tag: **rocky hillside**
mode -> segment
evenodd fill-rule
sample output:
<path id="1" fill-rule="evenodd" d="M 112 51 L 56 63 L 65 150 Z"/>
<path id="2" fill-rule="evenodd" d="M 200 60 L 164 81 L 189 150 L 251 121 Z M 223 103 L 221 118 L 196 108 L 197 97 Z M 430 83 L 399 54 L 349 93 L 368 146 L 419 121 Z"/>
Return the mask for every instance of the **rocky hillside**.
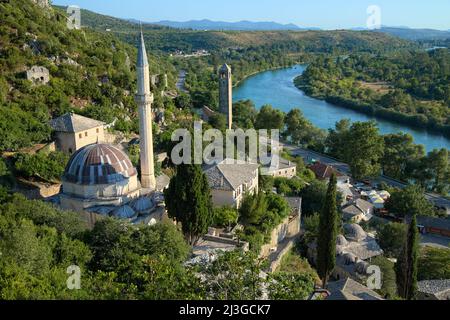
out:
<path id="1" fill-rule="evenodd" d="M 134 65 L 136 53 L 133 40 L 128 44 L 121 41 L 113 34 L 96 32 L 88 28 L 80 30 L 68 30 L 65 11 L 43 5 L 42 1 L 22 0 L 14 0 L 0 3 L 0 79 L 0 151 L 16 149 L 47 140 L 51 134 L 47 123 L 49 119 L 70 111 L 74 111 L 109 123 L 115 119 L 125 128 L 134 127 L 133 114 L 136 107 L 133 98 L 135 83 Z M 161 57 L 151 56 L 151 73 L 173 72 L 169 63 Z M 26 73 L 34 66 L 38 66 L 38 73 Z M 30 80 L 33 76 L 38 78 Z"/>

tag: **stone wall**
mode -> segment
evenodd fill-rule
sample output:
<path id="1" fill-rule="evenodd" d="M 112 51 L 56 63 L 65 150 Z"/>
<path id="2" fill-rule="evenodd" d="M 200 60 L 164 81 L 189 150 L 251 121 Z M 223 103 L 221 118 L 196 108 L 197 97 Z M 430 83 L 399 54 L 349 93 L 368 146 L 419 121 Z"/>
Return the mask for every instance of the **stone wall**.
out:
<path id="1" fill-rule="evenodd" d="M 283 242 L 284 240 L 294 238 L 300 234 L 300 220 L 301 218 L 299 214 L 298 216 L 286 218 L 283 222 L 274 229 L 271 234 L 271 239 L 269 243 L 262 246 L 260 254 L 260 258 L 266 258 L 268 257 L 279 249 L 278 246 L 285 244 Z M 283 257 L 281 255 L 280 259 Z"/>

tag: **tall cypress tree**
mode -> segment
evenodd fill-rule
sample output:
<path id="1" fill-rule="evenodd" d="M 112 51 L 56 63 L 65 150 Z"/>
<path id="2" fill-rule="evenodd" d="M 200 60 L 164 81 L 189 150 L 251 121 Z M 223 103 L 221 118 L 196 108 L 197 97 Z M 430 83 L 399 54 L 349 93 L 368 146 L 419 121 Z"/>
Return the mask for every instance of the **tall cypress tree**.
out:
<path id="1" fill-rule="evenodd" d="M 399 296 L 408 300 L 412 300 L 416 297 L 417 291 L 418 256 L 419 242 L 419 237 L 416 216 L 414 215 L 409 226 L 407 239 L 401 254 L 398 259 L 396 265 L 397 288 Z"/>
<path id="2" fill-rule="evenodd" d="M 210 188 L 206 177 L 199 165 L 187 165 L 183 164 L 178 166 L 176 174 L 172 179 L 168 188 L 165 192 L 165 201 L 168 212 L 170 218 L 176 219 L 176 221 L 181 223 L 183 232 L 187 241 L 191 245 L 195 245 L 202 236 L 207 233 L 209 227 L 213 221 L 213 209 Z"/>
<path id="3" fill-rule="evenodd" d="M 336 264 L 336 251 L 337 223 L 338 216 L 336 196 L 337 198 L 337 181 L 336 176 L 334 173 L 330 179 L 325 201 L 320 218 L 318 243 L 317 250 L 317 267 L 319 276 L 322 280 L 323 288 L 326 288 L 328 280 Z"/>

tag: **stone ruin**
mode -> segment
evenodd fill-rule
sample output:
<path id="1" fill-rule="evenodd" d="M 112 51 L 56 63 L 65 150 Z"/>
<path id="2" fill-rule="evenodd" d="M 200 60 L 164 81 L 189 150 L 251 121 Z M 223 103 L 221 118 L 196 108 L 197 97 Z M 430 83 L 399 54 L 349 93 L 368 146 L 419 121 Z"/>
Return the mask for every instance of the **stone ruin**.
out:
<path id="1" fill-rule="evenodd" d="M 49 70 L 47 68 L 40 66 L 34 66 L 27 70 L 26 72 L 27 80 L 31 81 L 35 84 L 47 84 L 50 80 Z"/>

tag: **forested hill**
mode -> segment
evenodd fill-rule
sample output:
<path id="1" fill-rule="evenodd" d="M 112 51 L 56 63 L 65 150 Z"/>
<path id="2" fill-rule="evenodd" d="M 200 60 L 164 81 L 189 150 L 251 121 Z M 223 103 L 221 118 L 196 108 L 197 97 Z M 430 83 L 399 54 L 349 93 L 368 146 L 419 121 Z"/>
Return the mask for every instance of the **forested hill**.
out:
<path id="1" fill-rule="evenodd" d="M 347 30 L 329 31 L 312 30 L 306 31 L 211 31 L 183 30 L 152 24 L 142 24 L 143 28 L 149 49 L 170 52 L 177 50 L 188 52 L 203 49 L 213 51 L 264 46 L 269 46 L 285 47 L 291 50 L 301 50 L 311 52 L 324 52 L 356 50 L 375 51 L 383 51 L 411 47 L 412 43 L 387 34 L 367 31 L 351 31 Z M 127 42 L 134 42 L 134 34 L 140 27 L 137 21 L 133 21 L 116 18 L 96 13 L 86 10 L 82 10 L 82 25 L 100 31 L 108 31 L 114 33 Z M 64 7 L 59 7 L 62 11 Z"/>
<path id="2" fill-rule="evenodd" d="M 0 2 L 0 137 L 0 151 L 13 150 L 47 140 L 50 134 L 50 130 L 47 124 L 48 120 L 72 110 L 103 121 L 109 122 L 115 119 L 128 119 L 135 109 L 132 93 L 135 85 L 134 64 L 136 53 L 135 45 L 136 39 L 128 44 L 119 40 L 112 34 L 96 32 L 88 29 L 70 31 L 67 27 L 67 19 L 64 12 L 56 8 L 42 8 L 36 5 L 30 0 L 15 0 L 8 2 Z M 45 85 L 34 85 L 26 79 L 26 70 L 35 65 L 47 68 L 50 73 L 50 82 Z M 150 58 L 152 71 L 163 71 L 171 66 L 160 58 L 154 56 Z"/>

